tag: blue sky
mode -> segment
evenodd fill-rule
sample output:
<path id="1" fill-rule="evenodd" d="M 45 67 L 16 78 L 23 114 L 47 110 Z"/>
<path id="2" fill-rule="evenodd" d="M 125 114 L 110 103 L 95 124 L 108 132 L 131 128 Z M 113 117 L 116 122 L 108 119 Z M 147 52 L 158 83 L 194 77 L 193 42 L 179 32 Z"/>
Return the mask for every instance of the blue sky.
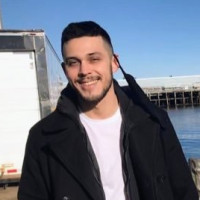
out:
<path id="1" fill-rule="evenodd" d="M 138 78 L 151 77 L 194 75 L 200 75 L 200 0 L 123 0 L 103 0 L 99 1 L 91 0 L 8 0 L 0 0 L 3 24 L 3 29 L 43 29 L 46 33 L 49 39 L 60 58 L 60 39 L 62 30 L 68 23 L 73 22 L 87 20 L 92 20 L 97 22 L 108 31 L 111 37 L 115 51 L 120 57 L 121 64 L 127 72 Z M 116 75 L 120 78 L 122 74 Z"/>

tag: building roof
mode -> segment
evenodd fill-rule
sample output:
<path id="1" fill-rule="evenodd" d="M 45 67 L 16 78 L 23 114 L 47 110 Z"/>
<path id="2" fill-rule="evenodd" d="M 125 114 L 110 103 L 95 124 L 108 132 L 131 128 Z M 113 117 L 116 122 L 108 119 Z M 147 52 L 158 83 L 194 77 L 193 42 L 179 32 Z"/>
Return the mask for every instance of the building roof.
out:
<path id="1" fill-rule="evenodd" d="M 147 78 L 137 78 L 136 81 L 142 88 L 170 88 L 175 87 L 177 88 L 182 87 L 187 88 L 196 87 L 200 88 L 200 75 L 194 75 L 192 76 L 175 76 L 165 77 Z M 126 80 L 125 79 L 121 79 L 117 82 L 122 86 L 126 86 L 127 84 Z"/>

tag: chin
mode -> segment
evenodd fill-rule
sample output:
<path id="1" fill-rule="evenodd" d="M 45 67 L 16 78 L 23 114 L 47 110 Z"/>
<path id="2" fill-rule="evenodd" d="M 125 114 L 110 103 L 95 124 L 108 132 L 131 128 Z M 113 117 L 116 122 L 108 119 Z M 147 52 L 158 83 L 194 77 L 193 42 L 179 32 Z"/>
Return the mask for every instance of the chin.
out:
<path id="1" fill-rule="evenodd" d="M 81 96 L 84 101 L 91 102 L 96 102 L 101 100 L 102 98 L 102 96 L 101 95 L 97 96 L 82 96 L 81 94 Z"/>

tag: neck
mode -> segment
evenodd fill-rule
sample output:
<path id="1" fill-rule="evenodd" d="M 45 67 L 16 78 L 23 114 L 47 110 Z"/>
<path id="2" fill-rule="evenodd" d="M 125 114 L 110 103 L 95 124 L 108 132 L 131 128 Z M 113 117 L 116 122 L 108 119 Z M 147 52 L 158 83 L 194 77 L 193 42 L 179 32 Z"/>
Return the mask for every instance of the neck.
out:
<path id="1" fill-rule="evenodd" d="M 106 95 L 100 102 L 93 104 L 90 102 L 85 102 L 81 103 L 81 107 L 80 107 L 82 112 L 90 118 L 95 119 L 104 119 L 110 117 L 115 113 L 119 106 L 117 97 L 114 91 L 114 89 L 112 85 L 110 89 L 110 90 Z"/>

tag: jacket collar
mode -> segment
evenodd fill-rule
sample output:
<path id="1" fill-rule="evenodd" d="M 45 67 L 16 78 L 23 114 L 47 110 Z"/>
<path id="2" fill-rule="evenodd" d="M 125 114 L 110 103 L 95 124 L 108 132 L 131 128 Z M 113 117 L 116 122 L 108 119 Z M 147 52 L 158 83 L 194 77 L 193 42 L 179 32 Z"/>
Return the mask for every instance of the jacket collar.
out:
<path id="1" fill-rule="evenodd" d="M 141 108 L 153 118 L 151 119 L 153 119 L 158 122 L 163 129 L 167 128 L 167 124 L 166 122 L 168 117 L 166 116 L 166 112 L 158 107 L 150 101 L 144 92 L 137 83 L 134 78 L 134 77 L 129 74 L 125 73 L 123 69 L 121 68 L 125 78 L 128 84 L 127 89 L 128 87 L 129 92 L 129 96 L 135 104 L 136 105 L 137 105 Z"/>
<path id="2" fill-rule="evenodd" d="M 76 94 L 70 85 L 68 84 L 66 88 L 61 92 L 61 96 L 59 97 L 57 105 L 56 110 L 47 117 L 46 120 L 44 118 L 43 127 L 43 131 L 46 133 L 52 133 L 61 131 L 67 129 L 71 126 L 73 125 L 77 126 L 79 123 L 78 117 L 79 118 L 77 98 Z"/>
<path id="3" fill-rule="evenodd" d="M 148 113 L 141 107 L 136 104 L 135 103 L 131 98 L 130 96 L 131 92 L 129 89 L 130 88 L 126 88 L 122 89 L 114 79 L 114 86 L 116 94 L 117 95 L 120 106 L 121 111 L 122 115 L 122 117 L 126 120 L 125 124 L 132 125 L 132 126 L 134 125 L 135 126 L 146 118 L 150 117 L 150 114 Z"/>

